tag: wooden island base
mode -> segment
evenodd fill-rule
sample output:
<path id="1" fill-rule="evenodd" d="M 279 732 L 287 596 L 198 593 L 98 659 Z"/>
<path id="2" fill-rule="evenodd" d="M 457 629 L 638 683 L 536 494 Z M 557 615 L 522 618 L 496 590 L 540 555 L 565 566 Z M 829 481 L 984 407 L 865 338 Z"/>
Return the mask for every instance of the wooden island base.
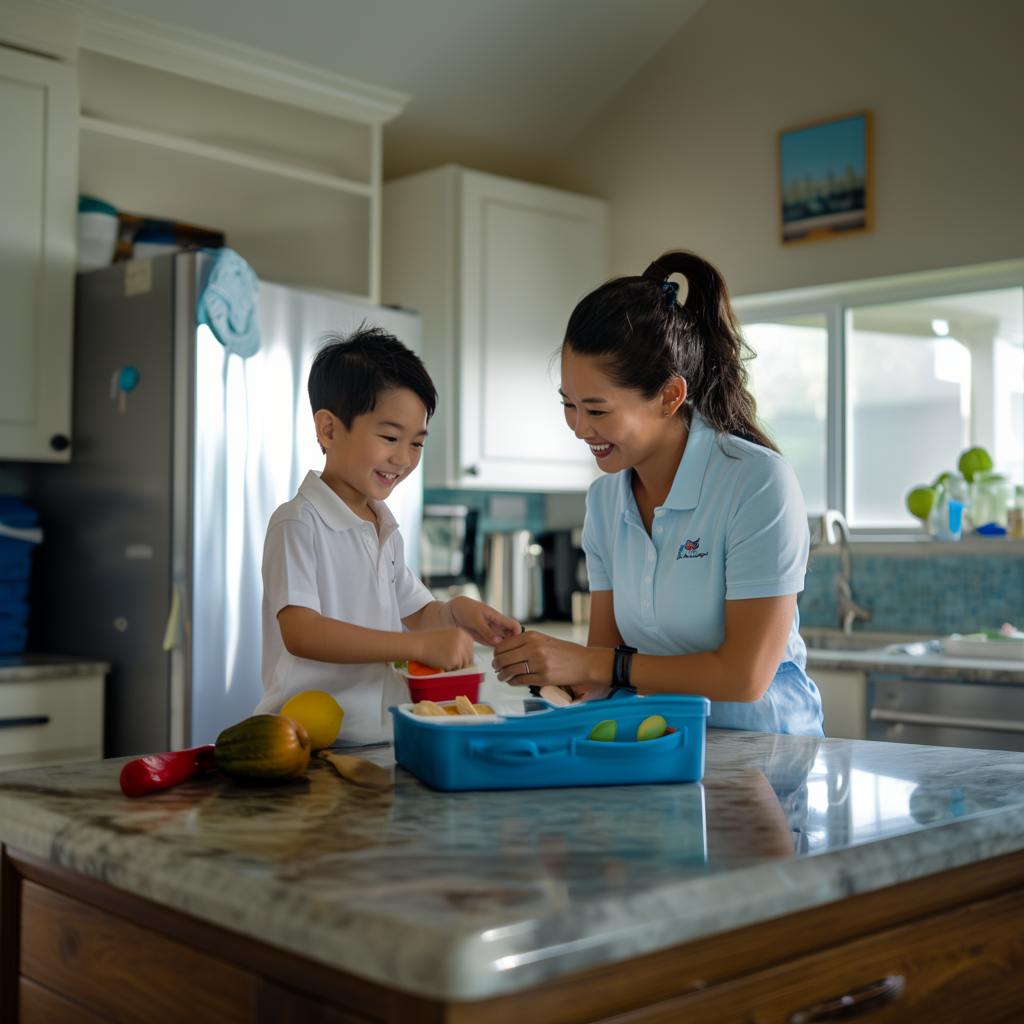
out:
<path id="1" fill-rule="evenodd" d="M 511 995 L 475 1002 L 439 1001 L 396 991 L 207 923 L 6 846 L 2 851 L 2 888 L 0 892 L 0 1020 L 5 1024 L 416 1024 L 581 1024 L 600 1021 L 627 1024 L 751 1022 L 777 1024 L 858 1018 L 872 1022 L 995 1022 L 1024 1020 L 1024 852 L 1003 856 L 625 961 L 563 977 Z M 852 994 L 852 1005 L 832 1006 Z"/>

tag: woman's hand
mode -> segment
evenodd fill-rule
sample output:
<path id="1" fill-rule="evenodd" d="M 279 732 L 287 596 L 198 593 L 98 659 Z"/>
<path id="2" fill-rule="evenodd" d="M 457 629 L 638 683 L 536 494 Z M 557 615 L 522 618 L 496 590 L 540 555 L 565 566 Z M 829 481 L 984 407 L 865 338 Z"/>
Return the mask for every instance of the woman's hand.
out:
<path id="1" fill-rule="evenodd" d="M 497 671 L 499 681 L 518 686 L 569 685 L 576 689 L 580 685 L 608 686 L 612 678 L 614 651 L 597 648 L 589 648 L 570 642 L 556 639 L 536 631 L 527 631 L 504 641 L 496 647 L 492 666 Z"/>
<path id="2" fill-rule="evenodd" d="M 522 627 L 518 622 L 502 614 L 489 606 L 464 596 L 458 596 L 447 603 L 454 625 L 466 631 L 476 642 L 493 647 L 522 632 Z"/>

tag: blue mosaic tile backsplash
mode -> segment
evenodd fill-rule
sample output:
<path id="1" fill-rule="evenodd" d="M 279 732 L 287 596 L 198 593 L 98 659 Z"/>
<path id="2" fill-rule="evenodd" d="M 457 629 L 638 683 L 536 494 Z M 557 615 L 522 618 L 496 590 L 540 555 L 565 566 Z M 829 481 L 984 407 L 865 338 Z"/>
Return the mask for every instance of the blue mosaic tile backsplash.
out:
<path id="1" fill-rule="evenodd" d="M 905 558 L 852 555 L 851 584 L 854 600 L 874 613 L 871 623 L 854 623 L 854 630 L 931 633 L 937 635 L 997 628 L 1006 621 L 1024 629 L 1024 558 L 982 555 Z M 840 570 L 838 556 L 814 556 L 799 601 L 801 626 L 837 627 L 838 613 L 833 575 Z"/>

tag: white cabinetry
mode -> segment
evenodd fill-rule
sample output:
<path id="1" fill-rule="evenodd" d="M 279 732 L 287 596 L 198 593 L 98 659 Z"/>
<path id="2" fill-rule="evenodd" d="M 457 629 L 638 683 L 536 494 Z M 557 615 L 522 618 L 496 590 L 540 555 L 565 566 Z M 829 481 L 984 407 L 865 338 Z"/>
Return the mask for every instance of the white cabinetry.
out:
<path id="1" fill-rule="evenodd" d="M 104 703 L 104 679 L 110 667 L 105 663 L 73 663 L 71 659 L 65 659 L 65 664 L 56 663 L 60 659 L 43 656 L 29 656 L 16 660 L 19 664 L 0 667 L 0 771 L 44 765 L 103 759 Z"/>
<path id="2" fill-rule="evenodd" d="M 0 377 L 0 459 L 68 461 L 71 407 L 71 346 L 75 251 L 77 154 L 77 90 L 74 70 L 63 63 L 0 46 Z"/>
<path id="3" fill-rule="evenodd" d="M 810 663 L 807 672 L 817 686 L 821 694 L 825 736 L 832 738 L 867 739 L 867 677 L 865 672 L 845 670 L 819 669 Z"/>
<path id="4" fill-rule="evenodd" d="M 568 318 L 577 301 L 607 277 L 607 204 L 601 200 L 448 166 L 388 183 L 383 190 L 383 301 L 416 309 L 423 315 L 425 359 L 442 398 L 425 452 L 425 482 L 430 486 L 583 491 L 598 474 L 591 454 L 566 426 L 558 395 L 558 366 L 551 358 L 561 342 Z"/>
<path id="5" fill-rule="evenodd" d="M 381 153 L 382 126 L 403 110 L 408 95 L 240 45 L 119 11 L 98 7 L 85 10 L 80 17 L 81 163 L 80 188 L 125 212 L 186 222 L 225 232 L 227 245 L 238 251 L 264 280 L 345 293 L 373 303 L 379 302 Z"/>

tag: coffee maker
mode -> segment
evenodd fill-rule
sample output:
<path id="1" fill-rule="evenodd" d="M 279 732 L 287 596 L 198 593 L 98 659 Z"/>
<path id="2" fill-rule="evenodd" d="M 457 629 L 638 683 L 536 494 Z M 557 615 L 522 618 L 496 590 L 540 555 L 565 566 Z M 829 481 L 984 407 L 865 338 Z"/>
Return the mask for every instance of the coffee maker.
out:
<path id="1" fill-rule="evenodd" d="M 420 545 L 421 575 L 424 583 L 438 599 L 446 600 L 463 593 L 478 600 L 480 596 L 475 565 L 478 512 L 463 505 L 428 504 L 424 506 Z"/>

